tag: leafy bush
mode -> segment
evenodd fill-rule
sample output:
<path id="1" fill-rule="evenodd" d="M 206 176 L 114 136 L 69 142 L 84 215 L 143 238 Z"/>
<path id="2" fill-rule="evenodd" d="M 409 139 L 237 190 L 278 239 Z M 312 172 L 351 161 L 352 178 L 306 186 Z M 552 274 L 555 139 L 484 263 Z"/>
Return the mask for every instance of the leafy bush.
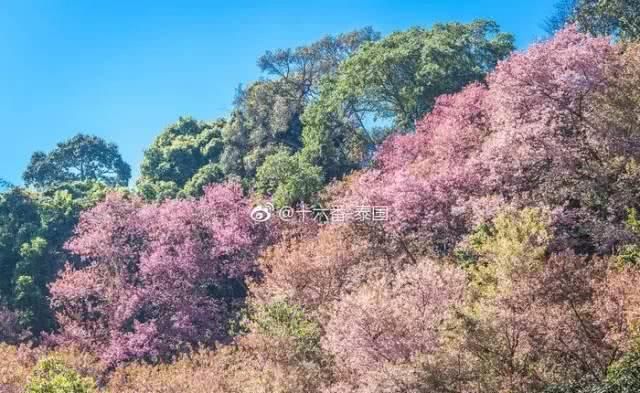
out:
<path id="1" fill-rule="evenodd" d="M 63 362 L 50 356 L 39 361 L 28 380 L 24 393 L 91 393 L 96 391 L 96 386 L 94 381 L 86 377 L 82 377 L 75 371 L 66 366 Z"/>

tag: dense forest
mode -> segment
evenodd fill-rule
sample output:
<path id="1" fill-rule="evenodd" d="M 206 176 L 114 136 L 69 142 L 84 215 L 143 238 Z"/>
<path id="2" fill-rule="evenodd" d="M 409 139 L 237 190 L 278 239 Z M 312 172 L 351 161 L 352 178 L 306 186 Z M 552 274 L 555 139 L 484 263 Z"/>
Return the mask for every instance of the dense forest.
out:
<path id="1" fill-rule="evenodd" d="M 114 143 L 82 133 L 46 152 L 34 152 L 19 187 L 0 179 L 0 393 L 152 393 L 258 392 L 640 393 L 640 3 L 636 0 L 564 0 L 547 22 L 548 38 L 516 52 L 514 37 L 489 20 L 418 27 L 384 36 L 369 28 L 326 37 L 303 47 L 267 51 L 256 61 L 263 77 L 239 89 L 230 115 L 210 122 L 184 116 L 166 127 L 146 150 L 138 179 L 130 186 L 131 170 Z"/>

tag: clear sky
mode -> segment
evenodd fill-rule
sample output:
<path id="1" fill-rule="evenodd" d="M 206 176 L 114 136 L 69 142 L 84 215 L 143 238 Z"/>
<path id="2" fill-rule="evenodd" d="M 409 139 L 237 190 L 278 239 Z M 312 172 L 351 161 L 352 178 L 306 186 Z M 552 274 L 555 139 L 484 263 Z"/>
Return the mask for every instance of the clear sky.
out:
<path id="1" fill-rule="evenodd" d="M 493 18 L 505 30 L 515 34 L 520 49 L 544 35 L 541 25 L 553 11 L 554 0 L 409 0 L 230 1 L 148 1 L 0 0 L 0 176 L 19 185 L 21 175 L 33 151 L 51 149 L 55 144 L 80 132 L 95 134 L 118 144 L 126 161 L 130 163 L 136 176 L 144 150 L 164 127 L 182 115 L 191 115 L 199 119 L 212 119 L 229 114 L 235 90 L 240 83 L 247 83 L 260 77 L 255 61 L 265 50 L 303 45 L 328 34 L 335 34 L 369 26 L 384 34 L 414 26 L 429 26 L 435 22 L 470 21 L 476 18 Z"/>

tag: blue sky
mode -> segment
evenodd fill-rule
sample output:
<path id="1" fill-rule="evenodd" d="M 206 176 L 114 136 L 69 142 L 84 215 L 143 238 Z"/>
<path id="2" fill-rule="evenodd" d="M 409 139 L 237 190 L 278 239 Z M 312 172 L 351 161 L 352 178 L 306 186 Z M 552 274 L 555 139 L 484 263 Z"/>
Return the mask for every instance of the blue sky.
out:
<path id="1" fill-rule="evenodd" d="M 239 84 L 260 78 L 255 61 L 265 50 L 303 45 L 326 35 L 349 31 L 369 25 L 384 34 L 414 26 L 429 26 L 435 22 L 454 21 L 470 21 L 476 18 L 493 18 L 505 30 L 515 34 L 520 49 L 544 35 L 541 24 L 553 11 L 554 0 L 472 0 L 268 1 L 71 1 L 0 0 L 0 176 L 19 185 L 21 175 L 33 151 L 51 149 L 55 144 L 80 132 L 95 134 L 118 144 L 125 160 L 131 164 L 136 177 L 144 150 L 164 127 L 182 115 L 191 115 L 200 119 L 211 119 L 226 115 L 230 110 L 235 90 Z"/>

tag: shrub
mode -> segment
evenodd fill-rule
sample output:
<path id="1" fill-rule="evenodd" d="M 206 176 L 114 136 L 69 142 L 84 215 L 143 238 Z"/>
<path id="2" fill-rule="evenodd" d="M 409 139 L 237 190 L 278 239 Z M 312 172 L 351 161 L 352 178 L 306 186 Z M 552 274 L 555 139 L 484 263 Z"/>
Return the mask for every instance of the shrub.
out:
<path id="1" fill-rule="evenodd" d="M 48 357 L 39 361 L 29 378 L 25 389 L 25 393 L 91 393 L 96 391 L 96 387 L 95 382 L 91 379 L 86 377 L 82 377 L 75 371 L 67 366 L 60 360 L 53 357 Z"/>

